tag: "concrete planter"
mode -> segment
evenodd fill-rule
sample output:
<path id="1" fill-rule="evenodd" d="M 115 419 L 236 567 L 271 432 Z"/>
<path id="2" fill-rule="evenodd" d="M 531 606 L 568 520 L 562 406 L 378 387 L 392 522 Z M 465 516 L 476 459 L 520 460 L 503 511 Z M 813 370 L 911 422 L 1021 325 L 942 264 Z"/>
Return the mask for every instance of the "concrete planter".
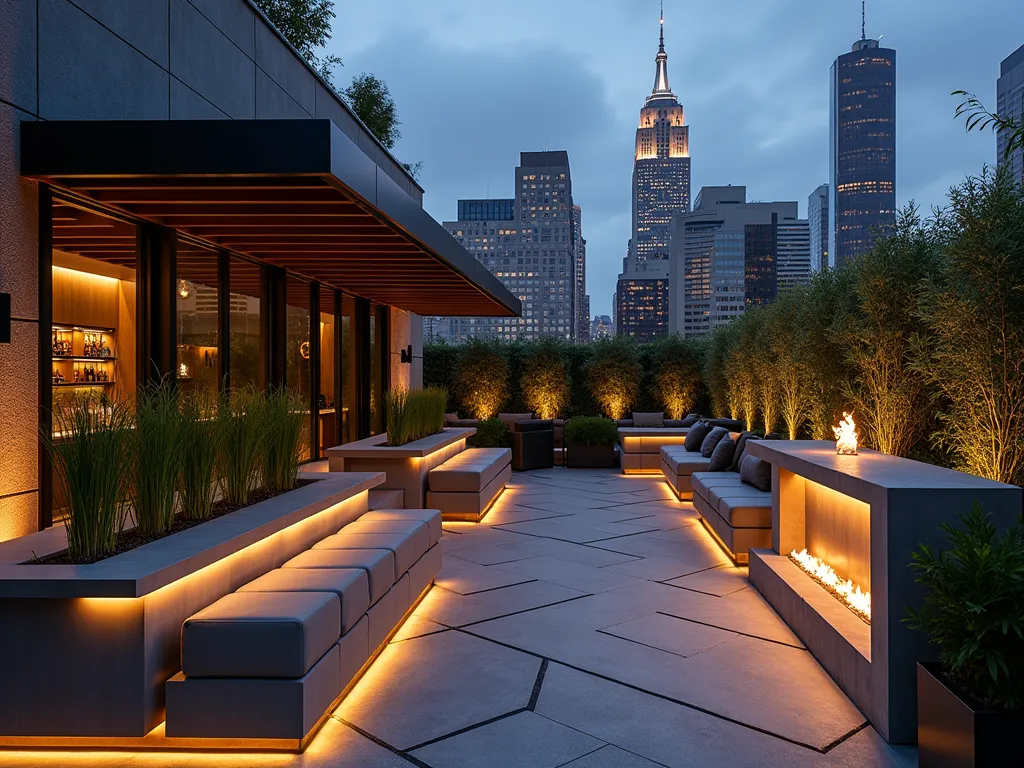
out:
<path id="1" fill-rule="evenodd" d="M 617 460 L 615 445 L 581 445 L 569 444 L 567 448 L 567 467 L 572 468 L 615 468 Z"/>
<path id="2" fill-rule="evenodd" d="M 1019 751 L 1019 735 L 1024 727 L 1024 712 L 996 709 L 980 704 L 960 690 L 943 674 L 941 665 L 934 663 L 918 663 L 917 670 L 919 766 L 923 768 L 993 768 L 1007 765 L 1008 758 Z"/>
<path id="3" fill-rule="evenodd" d="M 382 489 L 401 490 L 404 494 L 404 507 L 411 509 L 424 507 L 429 471 L 466 449 L 466 440 L 477 432 L 475 428 L 446 428 L 440 433 L 396 447 L 386 446 L 387 434 L 380 435 L 328 449 L 329 468 L 331 472 L 384 472 L 387 479 L 378 487 Z"/>
<path id="4" fill-rule="evenodd" d="M 305 550 L 367 511 L 368 490 L 384 480 L 377 474 L 345 474 L 328 478 L 90 565 L 1 565 L 0 570 L 0 711 L 0 746 L 149 746 L 162 740 L 165 682 L 180 670 L 180 631 L 184 619 Z M 55 540 L 50 530 L 42 532 L 40 543 Z"/>

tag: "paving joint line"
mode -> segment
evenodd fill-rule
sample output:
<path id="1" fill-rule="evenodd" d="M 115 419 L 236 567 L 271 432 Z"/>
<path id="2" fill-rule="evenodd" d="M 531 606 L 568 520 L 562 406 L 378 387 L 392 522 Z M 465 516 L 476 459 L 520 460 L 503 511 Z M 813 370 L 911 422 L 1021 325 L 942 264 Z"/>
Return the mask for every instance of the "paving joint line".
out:
<path id="1" fill-rule="evenodd" d="M 798 646 L 791 643 L 764 637 L 746 632 L 727 628 L 717 625 L 662 611 L 655 611 L 655 613 L 679 620 L 697 624 L 708 627 L 730 632 L 739 635 L 753 639 L 776 644 L 809 653 L 811 652 L 804 646 Z"/>
<path id="2" fill-rule="evenodd" d="M 336 720 L 370 741 L 387 750 L 419 768 L 432 768 L 427 764 L 405 751 L 395 747 L 352 723 L 336 715 L 332 715 Z"/>
<path id="3" fill-rule="evenodd" d="M 408 748 L 406 752 L 411 753 L 418 750 L 446 740 L 472 731 L 480 728 L 523 713 L 527 711 L 523 706 L 514 710 L 462 728 L 432 739 L 426 741 Z"/>
<path id="4" fill-rule="evenodd" d="M 523 581 L 514 583 L 470 592 L 463 593 L 440 584 L 436 583 L 433 585 L 444 591 L 465 597 L 499 590 L 530 583 L 540 581 L 540 579 L 526 579 Z"/>
<path id="5" fill-rule="evenodd" d="M 513 612 L 471 622 L 465 624 L 449 626 L 452 629 L 461 629 L 521 614 L 574 601 L 593 596 L 593 593 L 587 593 L 557 601 Z"/>

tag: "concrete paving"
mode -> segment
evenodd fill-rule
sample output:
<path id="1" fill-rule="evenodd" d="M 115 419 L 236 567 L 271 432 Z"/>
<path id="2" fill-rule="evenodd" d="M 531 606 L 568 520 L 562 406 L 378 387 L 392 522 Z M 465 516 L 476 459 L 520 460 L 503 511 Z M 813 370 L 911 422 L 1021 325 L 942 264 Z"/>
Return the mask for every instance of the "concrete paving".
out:
<path id="1" fill-rule="evenodd" d="M 701 526 L 691 505 L 674 500 L 660 477 L 623 476 L 614 472 L 554 469 L 514 474 L 512 483 L 481 524 L 445 524 L 443 569 L 432 591 L 303 755 L 187 755 L 115 753 L 0 753 L 3 766 L 308 766 L 346 768 L 434 767 L 615 768 L 747 766 L 851 768 L 917 765 L 916 749 L 887 746 L 796 637 L 748 583 L 746 569 L 733 568 Z"/>

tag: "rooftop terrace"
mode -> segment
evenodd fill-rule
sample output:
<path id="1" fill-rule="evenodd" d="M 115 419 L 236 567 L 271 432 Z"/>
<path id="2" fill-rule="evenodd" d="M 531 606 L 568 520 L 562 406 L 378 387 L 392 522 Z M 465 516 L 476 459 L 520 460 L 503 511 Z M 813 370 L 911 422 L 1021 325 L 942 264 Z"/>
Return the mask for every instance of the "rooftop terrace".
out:
<path id="1" fill-rule="evenodd" d="M 627 767 L 676 766 L 916 766 L 916 749 L 887 745 L 747 580 L 746 569 L 734 568 L 707 534 L 690 504 L 674 501 L 662 478 L 627 477 L 615 472 L 552 469 L 517 475 L 482 524 L 445 524 L 443 569 L 430 593 L 303 755 L 206 755 L 103 753 L 4 753 L 5 766 L 223 765 L 372 767 L 431 766 Z"/>

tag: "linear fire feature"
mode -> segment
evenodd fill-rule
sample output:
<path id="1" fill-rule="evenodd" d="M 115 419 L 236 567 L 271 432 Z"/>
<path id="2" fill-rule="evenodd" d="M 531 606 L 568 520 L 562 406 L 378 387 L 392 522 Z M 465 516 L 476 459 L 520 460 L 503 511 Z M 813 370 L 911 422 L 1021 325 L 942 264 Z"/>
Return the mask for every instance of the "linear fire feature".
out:
<path id="1" fill-rule="evenodd" d="M 790 559 L 795 563 L 819 584 L 857 615 L 870 625 L 871 613 L 870 593 L 862 591 L 860 587 L 849 580 L 842 580 L 831 566 L 810 554 L 804 549 L 799 552 L 793 550 L 790 554 Z"/>
<path id="2" fill-rule="evenodd" d="M 750 550 L 750 580 L 889 743 L 916 742 L 916 661 L 933 659 L 936 653 L 923 636 L 908 629 L 902 621 L 906 607 L 920 605 L 921 593 L 908 566 L 913 551 L 922 543 L 940 549 L 946 544 L 939 527 L 943 523 L 956 524 L 958 515 L 980 501 L 998 528 L 1010 527 L 1021 509 L 1021 489 L 931 465 L 860 449 L 856 455 L 837 455 L 835 443 L 824 441 L 755 441 L 748 444 L 750 453 L 772 464 L 772 548 Z M 804 550 L 833 570 L 836 582 L 849 582 L 870 595 L 870 625 L 827 591 L 789 557 Z"/>

